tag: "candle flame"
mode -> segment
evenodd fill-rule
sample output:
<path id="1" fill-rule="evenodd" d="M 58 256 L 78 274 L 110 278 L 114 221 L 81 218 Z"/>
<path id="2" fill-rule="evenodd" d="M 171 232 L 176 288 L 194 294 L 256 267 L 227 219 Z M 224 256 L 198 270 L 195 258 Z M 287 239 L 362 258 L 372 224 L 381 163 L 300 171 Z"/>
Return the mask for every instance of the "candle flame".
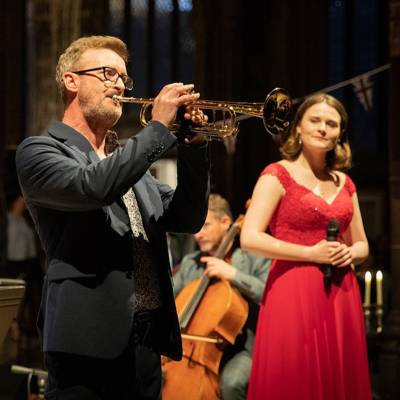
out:
<path id="1" fill-rule="evenodd" d="M 382 281 L 383 277 L 382 271 L 378 270 L 376 273 L 376 280 L 378 281 Z"/>
<path id="2" fill-rule="evenodd" d="M 365 281 L 367 282 L 371 282 L 372 278 L 372 275 L 370 271 L 366 271 L 365 276 Z"/>

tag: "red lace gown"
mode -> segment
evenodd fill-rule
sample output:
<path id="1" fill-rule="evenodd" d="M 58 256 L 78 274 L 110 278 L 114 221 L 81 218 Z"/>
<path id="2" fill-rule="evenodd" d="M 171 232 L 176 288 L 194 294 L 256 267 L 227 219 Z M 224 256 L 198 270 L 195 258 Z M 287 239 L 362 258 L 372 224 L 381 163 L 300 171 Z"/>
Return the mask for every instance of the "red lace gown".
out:
<path id="1" fill-rule="evenodd" d="M 275 260 L 269 275 L 259 314 L 248 397 L 252 400 L 364 400 L 371 399 L 366 340 L 358 282 L 351 268 L 333 268 L 333 282 L 329 294 L 324 290 L 323 273 L 317 264 Z M 271 220 L 270 228 L 274 237 L 289 242 L 306 245 L 313 245 L 326 237 L 326 229 L 329 218 L 339 220 L 339 239 L 350 223 L 353 212 L 351 197 L 355 190 L 353 182 L 347 176 L 343 187 L 331 204 L 296 182 L 282 165 L 274 163 L 268 166 L 263 173 L 277 176 L 286 191 Z"/>

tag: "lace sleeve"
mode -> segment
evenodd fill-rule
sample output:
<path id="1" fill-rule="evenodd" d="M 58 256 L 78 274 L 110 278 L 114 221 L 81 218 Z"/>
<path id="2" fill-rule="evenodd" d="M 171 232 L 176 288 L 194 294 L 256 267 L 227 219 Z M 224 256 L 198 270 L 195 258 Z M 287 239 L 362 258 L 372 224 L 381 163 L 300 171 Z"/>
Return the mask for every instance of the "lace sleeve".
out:
<path id="1" fill-rule="evenodd" d="M 354 183 L 351 178 L 347 175 L 346 176 L 345 186 L 350 196 L 352 196 L 356 191 L 356 187 Z"/>
<path id="2" fill-rule="evenodd" d="M 290 177 L 287 171 L 283 166 L 278 163 L 272 163 L 274 164 L 270 164 L 262 171 L 261 176 L 264 175 L 271 175 L 277 177 L 283 187 L 287 187 L 290 182 Z"/>

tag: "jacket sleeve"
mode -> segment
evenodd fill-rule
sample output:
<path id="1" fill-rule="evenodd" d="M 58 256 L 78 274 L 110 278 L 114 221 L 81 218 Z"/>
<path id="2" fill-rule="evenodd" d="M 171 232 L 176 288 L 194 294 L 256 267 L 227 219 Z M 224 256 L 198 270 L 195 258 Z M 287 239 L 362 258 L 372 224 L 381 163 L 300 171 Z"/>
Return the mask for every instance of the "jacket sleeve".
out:
<path id="1" fill-rule="evenodd" d="M 181 265 L 179 270 L 173 277 L 173 290 L 175 298 L 182 290 L 186 286 L 192 281 L 201 277 L 203 272 L 203 268 L 199 268 L 196 260 L 200 253 L 196 251 L 185 256 L 182 260 Z"/>
<path id="2" fill-rule="evenodd" d="M 162 198 L 165 211 L 163 218 L 163 223 L 166 231 L 177 232 L 195 233 L 200 230 L 206 218 L 208 207 L 208 199 L 210 187 L 209 180 L 209 164 L 206 144 L 199 146 L 178 144 L 177 175 L 177 179 L 178 183 L 175 191 L 170 191 L 166 185 L 160 186 L 160 193 Z"/>
<path id="3" fill-rule="evenodd" d="M 181 265 L 181 269 L 173 275 L 172 280 L 173 278 L 173 289 L 174 297 L 176 297 L 181 291 L 184 287 L 184 280 L 182 268 L 183 265 Z"/>
<path id="4" fill-rule="evenodd" d="M 232 282 L 232 283 L 238 290 L 257 304 L 261 302 L 262 297 L 271 264 L 271 260 L 263 257 L 256 256 L 242 250 L 240 252 L 233 260 L 233 265 L 237 268 L 237 272 Z"/>
<path id="5" fill-rule="evenodd" d="M 176 138 L 161 124 L 157 122 L 152 122 L 138 134 L 128 140 L 124 146 L 116 150 L 112 155 L 94 163 L 89 164 L 82 153 L 77 150 L 49 137 L 32 137 L 25 139 L 17 149 L 16 160 L 18 175 L 21 187 L 27 201 L 39 206 L 66 211 L 84 211 L 99 208 L 112 203 L 121 196 L 142 177 L 152 163 L 176 143 Z"/>

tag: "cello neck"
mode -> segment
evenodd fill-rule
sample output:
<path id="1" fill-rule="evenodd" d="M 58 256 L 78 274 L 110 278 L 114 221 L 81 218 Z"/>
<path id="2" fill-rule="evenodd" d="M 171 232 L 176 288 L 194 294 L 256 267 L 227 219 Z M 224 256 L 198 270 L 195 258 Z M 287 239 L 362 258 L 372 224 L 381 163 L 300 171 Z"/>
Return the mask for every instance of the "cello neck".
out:
<path id="1" fill-rule="evenodd" d="M 208 287 L 210 282 L 210 278 L 204 274 L 203 274 L 198 287 L 190 299 L 187 303 L 184 309 L 179 317 L 179 322 L 181 329 L 185 329 L 189 323 L 199 304 L 204 294 Z"/>
<path id="2" fill-rule="evenodd" d="M 218 248 L 214 256 L 215 257 L 221 259 L 225 258 L 232 244 L 232 243 L 236 236 L 240 231 L 240 226 L 236 222 L 231 225 L 231 226 L 225 235 Z"/>

